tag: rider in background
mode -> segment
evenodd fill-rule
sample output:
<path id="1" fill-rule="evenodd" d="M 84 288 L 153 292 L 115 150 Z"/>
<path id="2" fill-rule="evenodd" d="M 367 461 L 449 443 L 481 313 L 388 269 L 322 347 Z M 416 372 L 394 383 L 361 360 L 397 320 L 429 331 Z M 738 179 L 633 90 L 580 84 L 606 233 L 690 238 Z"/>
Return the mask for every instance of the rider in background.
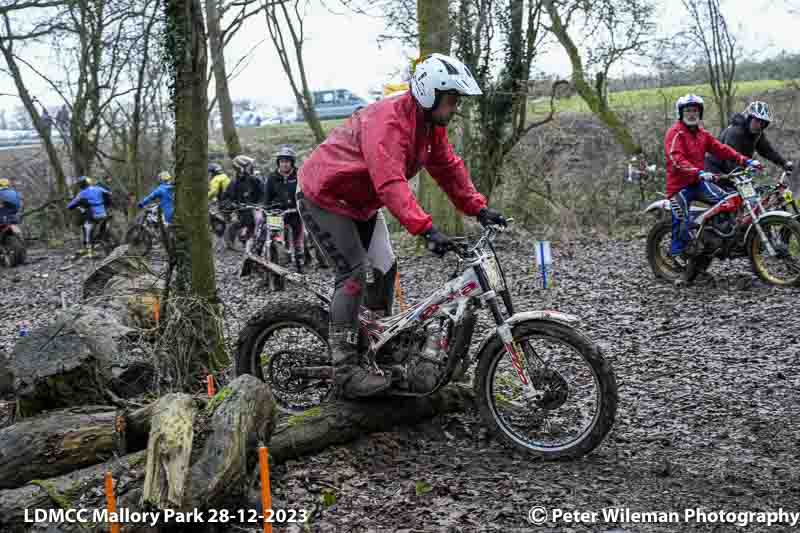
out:
<path id="1" fill-rule="evenodd" d="M 234 158 L 232 163 L 236 174 L 234 179 L 225 192 L 224 197 L 224 202 L 232 202 L 236 204 L 258 204 L 262 203 L 264 196 L 263 186 L 261 182 L 255 175 L 255 162 L 253 158 L 243 155 L 239 155 Z M 239 220 L 242 226 L 247 228 L 250 235 L 254 231 L 255 223 L 254 215 L 252 208 L 238 210 Z"/>
<path id="2" fill-rule="evenodd" d="M 297 271 L 303 274 L 304 262 L 303 246 L 304 242 L 304 232 L 300 215 L 296 210 L 297 206 L 296 199 L 297 184 L 296 153 L 290 146 L 284 146 L 275 154 L 277 167 L 269 176 L 266 185 L 265 204 L 269 207 L 276 206 L 283 210 L 294 209 L 295 211 L 284 216 L 284 224 L 289 227 L 292 241 L 288 243 L 293 252 Z"/>
<path id="3" fill-rule="evenodd" d="M 231 180 L 224 172 L 223 167 L 217 163 L 211 163 L 208 165 L 209 185 L 208 201 L 220 200 L 230 184 Z"/>
<path id="4" fill-rule="evenodd" d="M 772 120 L 768 104 L 760 101 L 752 101 L 742 113 L 737 113 L 733 115 L 729 124 L 722 132 L 719 138 L 720 142 L 731 147 L 741 154 L 749 158 L 756 152 L 761 156 L 778 166 L 783 168 L 787 173 L 791 174 L 793 170 L 793 163 L 785 159 L 772 145 L 769 141 L 765 131 Z M 716 174 L 729 173 L 735 169 L 735 165 L 730 161 L 724 161 L 709 152 L 705 157 L 705 170 Z"/>
<path id="5" fill-rule="evenodd" d="M 156 200 L 158 200 L 164 219 L 165 225 L 171 225 L 174 214 L 174 181 L 172 175 L 166 171 L 162 171 L 159 175 L 160 184 L 149 194 L 136 205 L 140 209 L 146 206 Z"/>
<path id="6" fill-rule="evenodd" d="M 761 164 L 757 161 L 749 159 L 728 146 L 721 143 L 699 125 L 703 116 L 704 104 L 702 98 L 691 93 L 679 98 L 676 103 L 677 122 L 666 132 L 665 143 L 666 169 L 666 195 L 671 204 L 672 218 L 672 241 L 671 252 L 673 256 L 685 255 L 684 251 L 690 239 L 690 203 L 696 200 L 712 205 L 717 203 L 725 196 L 725 192 L 713 182 L 714 175 L 703 168 L 705 153 L 710 152 L 722 160 L 732 160 L 739 166 L 749 166 L 761 169 Z M 707 268 L 708 264 L 698 264 L 698 257 L 688 256 L 683 274 L 683 283 L 691 283 L 697 273 Z"/>
<path id="7" fill-rule="evenodd" d="M 335 289 L 330 308 L 329 340 L 335 372 L 334 377 L 337 394 L 346 397 L 370 396 L 391 386 L 391 377 L 369 367 L 359 355 L 357 348 L 359 326 L 358 313 L 363 299 L 368 255 L 371 262 L 389 282 L 378 285 L 386 288 L 383 309 L 390 313 L 396 267 L 387 228 L 379 211 L 384 205 L 411 234 L 424 236 L 431 251 L 444 256 L 453 243 L 433 225 L 431 217 L 417 203 L 408 181 L 424 166 L 459 210 L 468 215 L 477 216 L 482 223 L 505 224 L 505 219 L 497 212 L 487 208 L 486 198 L 475 189 L 464 163 L 454 152 L 447 136 L 447 126 L 457 109 L 462 96 L 482 95 L 481 90 L 467 67 L 456 59 L 433 53 L 417 65 L 409 91 L 371 104 L 355 113 L 341 126 L 334 129 L 323 143 L 316 147 L 300 169 L 299 176 L 298 207 L 310 234 L 336 268 Z"/>
<path id="8" fill-rule="evenodd" d="M 78 179 L 79 193 L 67 204 L 67 209 L 72 210 L 79 206 L 84 208 L 85 210 L 82 222 L 91 221 L 101 225 L 107 219 L 108 215 L 107 208 L 112 206 L 112 197 L 111 192 L 104 188 L 93 184 L 93 180 L 87 176 L 83 176 Z M 88 241 L 90 237 L 87 230 L 82 232 L 84 248 L 87 252 L 91 253 L 91 247 L 92 243 Z"/>
<path id="9" fill-rule="evenodd" d="M 0 178 L 0 224 L 19 224 L 19 218 L 18 213 L 22 206 L 22 199 L 20 194 L 12 188 L 10 180 L 6 178 Z"/>

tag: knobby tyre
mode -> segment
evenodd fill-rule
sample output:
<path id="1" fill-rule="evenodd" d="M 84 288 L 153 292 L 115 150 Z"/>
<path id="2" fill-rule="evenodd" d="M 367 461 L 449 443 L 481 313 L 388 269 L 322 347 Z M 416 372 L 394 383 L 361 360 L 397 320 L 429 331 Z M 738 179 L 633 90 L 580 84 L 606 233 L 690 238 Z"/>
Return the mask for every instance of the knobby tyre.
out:
<path id="1" fill-rule="evenodd" d="M 618 400 L 617 384 L 613 371 L 597 346 L 576 330 L 563 324 L 537 320 L 530 320 L 514 325 L 513 334 L 520 347 L 526 344 L 549 364 L 539 366 L 530 378 L 536 386 L 536 400 L 528 396 L 532 393 L 522 384 L 499 336 L 495 335 L 483 350 L 475 372 L 474 386 L 479 412 L 485 424 L 495 436 L 508 445 L 547 460 L 579 458 L 587 454 L 600 445 L 613 426 Z M 571 415 L 582 422 L 577 430 L 568 430 L 565 422 Z M 567 440 L 559 441 L 547 435 L 560 433 Z M 568 356 L 558 364 L 555 358 L 563 352 Z M 550 344 L 553 349 L 542 349 Z M 592 390 L 587 390 L 589 384 L 593 385 Z"/>

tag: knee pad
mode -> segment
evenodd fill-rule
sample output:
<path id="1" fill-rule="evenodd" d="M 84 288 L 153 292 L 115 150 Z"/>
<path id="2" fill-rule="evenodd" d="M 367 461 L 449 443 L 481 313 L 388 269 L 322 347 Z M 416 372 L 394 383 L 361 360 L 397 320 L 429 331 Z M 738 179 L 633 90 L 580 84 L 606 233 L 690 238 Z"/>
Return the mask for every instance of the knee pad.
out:
<path id="1" fill-rule="evenodd" d="M 366 277 L 365 265 L 360 263 L 352 269 L 346 272 L 344 272 L 336 278 L 336 287 L 337 289 L 341 287 L 346 295 L 355 297 L 361 294 L 365 285 Z"/>

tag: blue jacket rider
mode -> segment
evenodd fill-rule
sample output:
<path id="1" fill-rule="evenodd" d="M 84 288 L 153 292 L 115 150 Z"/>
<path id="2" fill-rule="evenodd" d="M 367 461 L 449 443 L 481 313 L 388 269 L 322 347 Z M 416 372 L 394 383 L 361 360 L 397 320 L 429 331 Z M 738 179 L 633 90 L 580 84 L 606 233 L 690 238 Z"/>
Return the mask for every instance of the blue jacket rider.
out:
<path id="1" fill-rule="evenodd" d="M 138 207 L 142 208 L 156 200 L 159 201 L 164 218 L 165 224 L 171 224 L 174 216 L 174 185 L 172 176 L 168 172 L 164 171 L 159 174 L 160 185 L 138 203 Z"/>
<path id="2" fill-rule="evenodd" d="M 22 205 L 20 193 L 10 188 L 10 180 L 3 178 L 0 181 L 0 224 L 19 224 L 18 212 Z"/>
<path id="3" fill-rule="evenodd" d="M 67 208 L 71 210 L 80 205 L 87 205 L 89 209 L 89 214 L 93 220 L 101 220 L 107 217 L 106 205 L 110 205 L 111 192 L 104 188 L 96 185 L 91 185 L 88 177 L 84 176 L 79 179 L 80 193 L 68 204 Z"/>

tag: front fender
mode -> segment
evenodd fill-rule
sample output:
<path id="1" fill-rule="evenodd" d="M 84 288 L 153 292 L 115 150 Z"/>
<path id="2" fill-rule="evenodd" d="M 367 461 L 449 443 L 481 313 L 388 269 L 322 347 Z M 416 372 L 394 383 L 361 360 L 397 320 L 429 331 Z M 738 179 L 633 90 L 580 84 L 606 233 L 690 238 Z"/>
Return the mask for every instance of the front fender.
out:
<path id="1" fill-rule="evenodd" d="M 769 217 L 785 218 L 790 219 L 794 219 L 796 216 L 786 211 L 778 210 L 773 210 L 775 211 L 770 211 L 757 218 L 756 222 L 759 222 Z M 755 223 L 752 223 L 748 228 L 745 235 L 744 242 L 747 243 L 750 236 L 755 227 Z"/>
<path id="2" fill-rule="evenodd" d="M 581 320 L 575 315 L 548 310 L 539 310 L 535 311 L 517 312 L 504 322 L 512 328 L 518 323 L 530 320 L 539 320 L 553 322 L 568 325 L 573 325 Z M 476 360 L 480 360 L 486 347 L 493 338 L 500 336 L 495 327 L 494 332 L 484 338 L 476 352 Z"/>

